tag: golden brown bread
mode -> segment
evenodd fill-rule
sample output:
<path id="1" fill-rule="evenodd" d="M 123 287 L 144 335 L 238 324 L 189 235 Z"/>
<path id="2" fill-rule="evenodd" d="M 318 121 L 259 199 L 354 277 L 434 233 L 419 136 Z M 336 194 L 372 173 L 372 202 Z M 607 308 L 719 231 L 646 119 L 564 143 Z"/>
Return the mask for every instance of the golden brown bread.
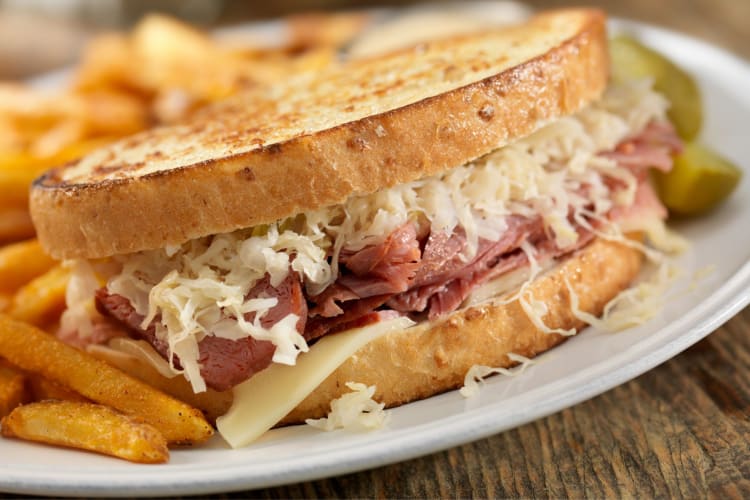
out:
<path id="1" fill-rule="evenodd" d="M 366 193 L 433 174 L 463 164 L 527 134 L 556 117 L 572 113 L 598 97 L 606 86 L 608 71 L 604 15 L 597 10 L 573 9 L 540 14 L 524 26 L 446 40 L 337 68 L 321 75 L 300 77 L 265 94 L 245 94 L 211 109 L 189 124 L 152 130 L 122 141 L 45 175 L 36 182 L 31 194 L 31 210 L 40 241 L 48 252 L 59 258 L 93 258 L 179 244 L 200 236 L 235 230 L 341 202 L 351 195 Z"/>
<path id="2" fill-rule="evenodd" d="M 506 355 L 510 352 L 532 358 L 567 339 L 561 335 L 543 333 L 535 327 L 517 301 L 503 306 L 490 302 L 458 311 L 434 324 L 426 323 L 379 338 L 364 347 L 342 365 L 284 419 L 281 424 L 299 423 L 308 418 L 318 418 L 328 414 L 330 401 L 349 391 L 345 382 L 359 382 L 377 387 L 373 398 L 389 407 L 424 398 L 462 386 L 467 372 L 475 364 L 497 367 L 508 367 L 514 364 Z M 528 286 L 534 298 L 547 304 L 549 313 L 542 319 L 548 327 L 562 329 L 581 328 L 585 325 L 570 312 L 570 295 L 564 280 L 567 279 L 579 299 L 579 308 L 598 316 L 609 301 L 628 286 L 641 269 L 642 253 L 629 246 L 597 239 Z"/>

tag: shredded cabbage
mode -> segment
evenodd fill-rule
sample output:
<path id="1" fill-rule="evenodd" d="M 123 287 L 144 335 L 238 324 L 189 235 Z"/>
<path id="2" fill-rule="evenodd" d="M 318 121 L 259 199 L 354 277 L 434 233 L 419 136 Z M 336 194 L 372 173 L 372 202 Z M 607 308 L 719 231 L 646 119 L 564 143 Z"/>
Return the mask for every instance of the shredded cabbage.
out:
<path id="1" fill-rule="evenodd" d="M 87 339 L 92 336 L 94 329 L 92 318 L 96 312 L 94 298 L 96 290 L 102 286 L 93 267 L 88 261 L 82 260 L 66 261 L 65 264 L 71 271 L 65 295 L 66 309 L 60 317 L 60 336 L 64 338 L 74 334 L 81 339 Z"/>
<path id="2" fill-rule="evenodd" d="M 657 264 L 657 270 L 645 280 L 621 292 L 606 304 L 601 319 L 581 309 L 578 296 L 566 277 L 565 284 L 569 292 L 571 312 L 580 320 L 605 331 L 615 332 L 643 324 L 662 310 L 666 299 L 665 294 L 668 288 L 680 274 L 679 268 L 667 260 L 663 260 Z"/>
<path id="3" fill-rule="evenodd" d="M 505 355 L 511 360 L 519 364 L 511 369 L 499 367 L 491 367 L 483 365 L 473 365 L 467 372 L 464 379 L 464 385 L 459 389 L 459 393 L 465 398 L 473 397 L 479 394 L 479 383 L 484 381 L 485 378 L 494 374 L 501 374 L 507 376 L 514 376 L 520 374 L 536 362 L 522 355 L 516 354 L 511 352 Z"/>
<path id="4" fill-rule="evenodd" d="M 384 410 L 384 403 L 378 403 L 372 399 L 376 390 L 376 386 L 368 386 L 361 383 L 347 382 L 346 385 L 352 392 L 344 394 L 330 403 L 331 410 L 326 417 L 318 419 L 308 419 L 304 422 L 313 427 L 326 431 L 331 431 L 339 428 L 354 430 L 374 430 L 384 427 L 390 420 L 390 412 Z"/>

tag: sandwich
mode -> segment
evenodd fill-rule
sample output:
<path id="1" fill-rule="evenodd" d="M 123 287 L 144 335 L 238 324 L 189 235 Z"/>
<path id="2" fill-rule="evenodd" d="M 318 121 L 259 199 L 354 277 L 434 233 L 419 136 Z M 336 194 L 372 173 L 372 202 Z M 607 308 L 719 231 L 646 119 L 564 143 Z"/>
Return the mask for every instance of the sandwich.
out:
<path id="1" fill-rule="evenodd" d="M 137 134 L 43 175 L 32 185 L 31 212 L 40 242 L 52 256 L 70 261 L 73 273 L 59 335 L 74 345 L 136 345 L 152 363 L 186 378 L 195 392 L 235 390 L 231 413 L 244 422 L 267 419 L 273 425 L 321 417 L 352 381 L 375 387 L 374 399 L 392 407 L 459 387 L 473 365 L 507 367 L 552 348 L 581 329 L 636 278 L 644 258 L 643 238 L 662 235 L 665 211 L 648 183 L 649 168 L 668 169 L 681 144 L 666 117 L 667 102 L 644 81 L 610 88 L 605 16 L 599 10 L 571 9 L 540 13 L 521 25 L 428 42 L 380 56 L 348 62 L 320 73 L 297 76 L 277 87 L 243 93 L 195 114 L 190 121 Z M 233 424 L 226 431 L 219 427 L 232 444 L 244 442 Z"/>

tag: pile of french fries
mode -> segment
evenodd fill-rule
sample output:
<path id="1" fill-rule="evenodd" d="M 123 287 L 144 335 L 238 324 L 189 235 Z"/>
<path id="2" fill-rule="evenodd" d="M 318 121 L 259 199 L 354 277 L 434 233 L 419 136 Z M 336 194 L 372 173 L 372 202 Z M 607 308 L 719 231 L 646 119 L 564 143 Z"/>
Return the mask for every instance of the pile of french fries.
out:
<path id="1" fill-rule="evenodd" d="M 34 230 L 28 211 L 28 192 L 32 181 L 47 169 L 69 162 L 102 145 L 153 126 L 185 120 L 199 108 L 239 92 L 270 85 L 293 74 L 315 70 L 336 62 L 337 51 L 362 29 L 368 18 L 360 14 L 298 16 L 287 20 L 287 41 L 270 47 L 237 39 L 220 41 L 166 16 L 148 16 L 128 34 L 109 34 L 96 37 L 89 44 L 69 84 L 64 89 L 42 90 L 25 84 L 0 82 L 0 419 L 1 436 L 88 450 L 142 463 L 159 463 L 169 460 L 168 446 L 202 443 L 213 434 L 212 423 L 231 406 L 231 394 L 194 394 L 182 377 L 168 379 L 135 357 L 112 355 L 112 351 L 84 352 L 55 338 L 63 310 L 70 269 L 46 255 L 34 237 Z"/>

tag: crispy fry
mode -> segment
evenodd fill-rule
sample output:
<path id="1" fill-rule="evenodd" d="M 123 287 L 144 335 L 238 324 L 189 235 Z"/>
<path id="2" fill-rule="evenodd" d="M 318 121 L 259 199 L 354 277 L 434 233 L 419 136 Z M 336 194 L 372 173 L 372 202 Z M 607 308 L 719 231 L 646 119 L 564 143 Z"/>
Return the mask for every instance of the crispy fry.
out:
<path id="1" fill-rule="evenodd" d="M 2 193 L 2 197 L 0 197 L 0 209 L 25 209 L 28 201 L 28 192 L 30 184 L 47 165 L 37 166 L 34 162 L 35 158 L 26 153 L 15 153 L 0 156 L 0 193 Z"/>
<path id="2" fill-rule="evenodd" d="M 55 101 L 55 92 L 30 87 L 21 83 L 8 81 L 1 81 L 0 86 L 0 113 L 20 118 L 32 117 L 34 121 L 53 121 L 62 116 L 68 116 L 74 112 L 74 104 L 63 101 Z"/>
<path id="3" fill-rule="evenodd" d="M 4 293 L 0 293 L 0 312 L 5 312 L 10 305 L 12 301 L 12 295 Z"/>
<path id="4" fill-rule="evenodd" d="M 16 208 L 13 207 L 0 210 L 0 244 L 13 242 L 33 237 L 35 233 L 32 221 L 27 208 Z"/>
<path id="5" fill-rule="evenodd" d="M 0 293 L 14 293 L 19 287 L 50 270 L 55 265 L 55 261 L 44 252 L 36 238 L 0 248 Z"/>
<path id="6" fill-rule="evenodd" d="M 5 208 L 26 209 L 29 187 L 35 178 L 51 167 L 60 165 L 79 157 L 96 148 L 113 141 L 115 136 L 107 135 L 67 145 L 53 155 L 42 157 L 26 152 L 4 152 L 0 154 L 0 203 L 0 209 Z M 104 126 L 98 123 L 97 127 L 103 130 Z M 123 134 L 129 131 L 123 129 Z"/>
<path id="7" fill-rule="evenodd" d="M 60 153 L 69 156 L 64 161 L 80 156 L 90 150 L 107 142 L 111 142 L 113 138 L 125 136 L 146 129 L 150 125 L 148 111 L 141 100 L 131 95 L 106 89 L 102 89 L 85 94 L 80 94 L 80 98 L 83 102 L 87 136 L 99 138 L 73 144 Z"/>
<path id="8" fill-rule="evenodd" d="M 88 353 L 111 364 L 123 371 L 164 392 L 201 410 L 209 422 L 215 423 L 216 419 L 228 411 L 233 401 L 233 395 L 232 390 L 221 392 L 212 389 L 196 394 L 188 381 L 181 376 L 170 378 L 165 377 L 149 364 L 135 357 L 112 349 L 99 346 L 90 346 Z"/>
<path id="9" fill-rule="evenodd" d="M 132 50 L 128 36 L 117 33 L 109 33 L 96 36 L 87 44 L 75 75 L 74 89 L 85 92 L 100 89 L 127 89 L 131 87 L 129 77 L 132 72 Z"/>
<path id="10" fill-rule="evenodd" d="M 65 307 L 65 296 L 67 284 L 70 277 L 70 271 L 61 265 L 57 265 L 20 288 L 15 294 L 7 313 L 14 318 L 41 327 L 58 320 Z"/>
<path id="11" fill-rule="evenodd" d="M 42 130 L 57 122 L 79 114 L 76 102 L 59 98 L 58 92 L 42 90 L 18 83 L 8 82 L 0 82 L 0 115 L 12 118 L 18 127 L 27 130 Z"/>
<path id="12" fill-rule="evenodd" d="M 169 396 L 126 374 L 104 362 L 65 344 L 37 328 L 12 319 L 5 315 L 0 315 L 0 354 L 20 368 L 58 382 L 63 385 L 94 401 L 108 405 L 127 414 L 141 418 L 155 427 L 164 434 L 168 442 L 176 444 L 191 444 L 205 441 L 213 434 L 213 430 L 198 410 Z"/>
<path id="13" fill-rule="evenodd" d="M 157 14 L 153 14 L 146 17 L 134 27 L 131 36 L 131 43 L 137 52 L 150 61 L 161 61 L 168 65 L 177 62 L 188 61 L 193 57 L 202 57 L 215 55 L 217 47 L 211 39 L 204 33 L 183 22 L 168 16 Z"/>
<path id="14" fill-rule="evenodd" d="M 211 40 L 207 35 L 175 19 L 160 15 L 149 15 L 134 28 L 130 37 L 131 59 L 138 61 L 139 71 L 133 73 L 129 68 L 130 81 L 144 93 L 154 93 L 171 89 L 182 89 L 201 100 L 225 97 L 234 89 L 236 72 L 235 59 Z"/>
<path id="15" fill-rule="evenodd" d="M 50 167 L 58 165 L 79 157 L 95 148 L 112 141 L 112 136 L 104 136 L 68 144 L 68 139 L 59 134 L 67 134 L 64 129 L 68 125 L 63 124 L 58 128 L 52 129 L 43 133 L 34 131 L 36 144 L 42 150 L 55 152 L 54 154 L 39 156 L 26 150 L 18 151 L 0 151 L 0 244 L 22 240 L 34 236 L 34 229 L 28 210 L 28 191 L 33 180 Z M 123 112 L 115 113 L 114 108 L 105 106 L 106 109 L 112 109 L 113 120 L 122 118 L 121 123 L 126 123 Z M 99 123 L 94 126 L 100 132 L 114 132 L 106 129 L 105 125 Z M 131 124 L 119 131 L 124 134 L 131 132 L 134 125 Z M 92 118 L 91 122 L 96 124 L 96 119 Z M 0 283 L 0 290 L 4 289 L 2 283 Z"/>
<path id="16" fill-rule="evenodd" d="M 36 374 L 27 374 L 27 384 L 32 401 L 55 400 L 61 400 L 85 402 L 90 400 L 71 390 L 55 382 Z"/>
<path id="17" fill-rule="evenodd" d="M 92 138 L 104 135 L 124 136 L 150 126 L 147 110 L 142 100 L 117 90 L 102 88 L 86 92 L 49 92 L 21 86 L 0 83 L 0 129 L 4 135 L 0 140 L 1 159 L 0 164 L 17 164 L 28 154 L 34 160 L 28 165 L 38 172 L 63 161 L 55 157 L 67 148 Z M 20 160 L 12 155 L 21 155 Z"/>
<path id="18" fill-rule="evenodd" d="M 109 455 L 140 463 L 164 463 L 170 458 L 165 438 L 152 426 L 105 406 L 89 403 L 69 401 L 44 401 L 18 407 L 2 420 L 1 435 L 50 444 L 87 450 Z"/>
<path id="19" fill-rule="evenodd" d="M 7 415 L 17 406 L 29 400 L 29 395 L 27 391 L 26 378 L 21 371 L 4 362 L 0 364 L 0 417 Z"/>
<path id="20" fill-rule="evenodd" d="M 86 126 L 85 117 L 63 120 L 36 136 L 31 145 L 29 151 L 34 157 L 43 158 L 53 158 L 60 152 L 70 145 L 83 141 L 87 133 Z M 35 165 L 37 172 L 41 170 L 39 165 Z"/>
<path id="21" fill-rule="evenodd" d="M 12 133 L 12 141 L 2 140 L 3 152 L 28 152 L 37 156 L 48 156 L 54 154 L 68 144 L 81 140 L 85 131 L 85 111 L 80 100 L 72 96 L 15 84 L 0 83 L 0 114 L 3 118 L 5 131 Z"/>
<path id="22" fill-rule="evenodd" d="M 7 116 L 0 112 L 0 151 L 7 153 L 16 153 L 22 150 L 26 145 L 27 138 L 18 129 L 18 127 L 12 117 Z"/>

